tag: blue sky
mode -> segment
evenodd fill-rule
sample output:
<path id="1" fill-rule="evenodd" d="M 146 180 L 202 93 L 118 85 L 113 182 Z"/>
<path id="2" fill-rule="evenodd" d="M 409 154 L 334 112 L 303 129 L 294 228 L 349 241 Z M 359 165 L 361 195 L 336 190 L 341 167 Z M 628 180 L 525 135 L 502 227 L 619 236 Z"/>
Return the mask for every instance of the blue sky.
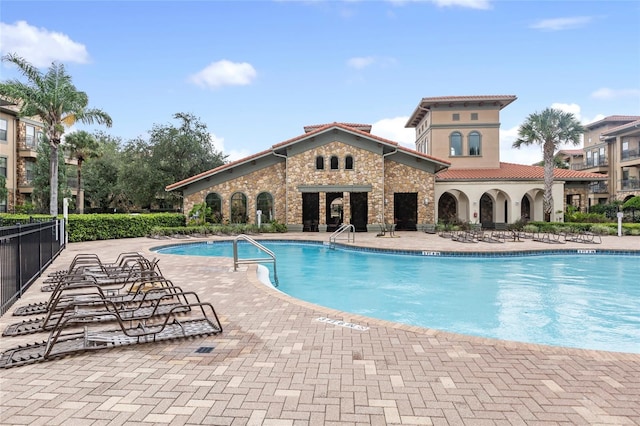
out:
<path id="1" fill-rule="evenodd" d="M 16 53 L 44 70 L 55 60 L 64 63 L 77 88 L 89 94 L 90 106 L 106 110 L 115 122 L 109 133 L 127 140 L 147 134 L 154 124 L 179 124 L 171 117 L 178 112 L 194 113 L 207 125 L 218 146 L 232 161 L 303 133 L 303 126 L 337 121 L 373 124 L 373 133 L 413 148 L 414 131 L 403 127 L 422 97 L 469 95 L 515 95 L 519 98 L 501 112 L 501 160 L 528 164 L 542 159 L 539 148 L 511 149 L 518 127 L 529 114 L 551 106 L 569 111 L 586 124 L 610 115 L 640 115 L 640 1 L 494 1 L 490 0 L 322 1 L 56 1 L 2 0 L 0 7 L 0 53 Z M 0 69 L 2 80 L 20 76 L 5 63 Z"/>

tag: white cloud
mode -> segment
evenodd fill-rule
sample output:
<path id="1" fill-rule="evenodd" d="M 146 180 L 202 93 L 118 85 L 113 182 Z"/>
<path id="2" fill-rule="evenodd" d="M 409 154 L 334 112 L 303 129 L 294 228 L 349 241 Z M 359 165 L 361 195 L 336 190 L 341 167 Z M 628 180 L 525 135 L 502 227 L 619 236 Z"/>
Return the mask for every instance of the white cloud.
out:
<path id="1" fill-rule="evenodd" d="M 190 76 L 188 80 L 197 85 L 203 87 L 215 88 L 224 86 L 237 85 L 249 85 L 256 78 L 257 73 L 253 66 L 246 62 L 236 63 L 226 60 L 221 60 L 212 63 L 202 70 L 197 73 Z"/>
<path id="2" fill-rule="evenodd" d="M 490 9 L 491 5 L 489 0 L 388 0 L 392 3 L 396 5 L 403 5 L 408 3 L 419 2 L 430 2 L 440 7 L 459 7 L 484 10 Z"/>
<path id="3" fill-rule="evenodd" d="M 520 164 L 531 165 L 542 160 L 542 151 L 539 145 L 522 146 L 519 148 L 515 148 L 512 146 L 513 142 L 517 139 L 519 126 L 516 126 L 509 129 L 500 129 L 500 161 L 504 162 Z"/>
<path id="4" fill-rule="evenodd" d="M 221 152 L 227 156 L 226 161 L 231 162 L 244 158 L 252 154 L 249 150 L 245 149 L 236 150 L 232 149 L 228 151 L 225 149 L 223 137 L 219 137 L 212 133 L 210 133 L 214 147 L 217 151 Z"/>
<path id="5" fill-rule="evenodd" d="M 411 149 L 415 149 L 415 129 L 411 128 L 404 128 L 409 118 L 408 116 L 403 116 L 399 117 L 382 119 L 372 124 L 372 129 L 371 133 L 377 136 L 397 142 Z"/>
<path id="6" fill-rule="evenodd" d="M 78 63 L 89 63 L 89 56 L 86 48 L 83 44 L 73 41 L 65 34 L 29 25 L 26 21 L 19 21 L 14 24 L 8 24 L 0 22 L 0 53 L 5 54 L 16 54 L 35 66 L 40 68 L 49 66 L 54 61 L 65 63 L 73 62 Z"/>
<path id="7" fill-rule="evenodd" d="M 378 65 L 382 67 L 390 66 L 396 64 L 396 59 L 388 57 L 382 57 L 368 56 L 366 57 L 353 57 L 347 60 L 347 65 L 350 67 L 356 69 L 363 69 L 370 66 L 374 65 Z"/>
<path id="8" fill-rule="evenodd" d="M 587 16 L 575 16 L 577 17 L 557 18 L 541 20 L 529 26 L 531 28 L 546 31 L 558 31 L 571 29 L 578 28 L 582 27 L 591 22 L 594 18 Z"/>
<path id="9" fill-rule="evenodd" d="M 556 103 L 552 103 L 551 108 L 559 110 L 564 112 L 573 114 L 576 119 L 580 121 L 581 119 L 581 108 L 579 105 L 575 104 Z"/>
<path id="10" fill-rule="evenodd" d="M 591 97 L 596 99 L 607 100 L 620 98 L 631 97 L 640 97 L 640 89 L 618 89 L 604 88 L 600 88 L 592 93 Z"/>

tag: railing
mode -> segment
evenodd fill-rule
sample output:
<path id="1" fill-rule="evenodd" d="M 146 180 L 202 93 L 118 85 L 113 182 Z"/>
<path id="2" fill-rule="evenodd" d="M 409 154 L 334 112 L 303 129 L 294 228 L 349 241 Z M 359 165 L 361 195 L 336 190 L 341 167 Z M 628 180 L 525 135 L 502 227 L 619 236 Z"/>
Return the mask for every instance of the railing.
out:
<path id="1" fill-rule="evenodd" d="M 250 237 L 244 234 L 239 234 L 233 241 L 234 269 L 234 271 L 237 271 L 238 265 L 241 264 L 247 264 L 269 262 L 273 262 L 274 278 L 275 286 L 278 287 L 278 280 L 276 266 L 276 258 L 274 253 L 270 250 Z M 238 252 L 238 240 L 244 240 L 251 244 L 255 247 L 269 256 L 268 258 L 239 259 Z"/>
<path id="2" fill-rule="evenodd" d="M 636 190 L 640 189 L 640 179 L 626 179 L 620 181 L 620 188 L 623 190 Z"/>
<path id="3" fill-rule="evenodd" d="M 9 309 L 24 293 L 29 287 L 42 273 L 45 269 L 65 247 L 65 220 L 55 220 L 50 222 L 19 224 L 0 228 L 0 314 L 6 313 Z"/>
<path id="4" fill-rule="evenodd" d="M 635 159 L 640 158 L 640 150 L 625 150 L 627 151 L 622 151 L 621 156 L 621 161 L 626 161 Z"/>
<path id="5" fill-rule="evenodd" d="M 597 161 L 589 160 L 583 163 L 576 164 L 572 164 L 571 167 L 572 170 L 580 170 L 597 167 L 604 167 L 604 168 L 608 167 L 608 159 L 604 158 Z"/>
<path id="6" fill-rule="evenodd" d="M 355 229 L 354 225 L 350 224 L 342 224 L 337 230 L 332 233 L 329 239 L 330 246 L 333 247 L 340 236 L 346 232 L 347 232 L 347 242 L 355 242 Z"/>
<path id="7" fill-rule="evenodd" d="M 608 183 L 606 182 L 596 182 L 598 183 L 594 183 L 589 186 L 589 191 L 592 193 L 608 193 Z"/>

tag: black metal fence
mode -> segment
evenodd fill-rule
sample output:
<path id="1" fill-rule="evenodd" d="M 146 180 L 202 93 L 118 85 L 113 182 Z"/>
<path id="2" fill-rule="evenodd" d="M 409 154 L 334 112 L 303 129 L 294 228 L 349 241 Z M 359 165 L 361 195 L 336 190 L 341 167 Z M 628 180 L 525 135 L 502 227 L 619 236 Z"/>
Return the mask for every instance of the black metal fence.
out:
<path id="1" fill-rule="evenodd" d="M 0 315 L 4 314 L 22 295 L 35 280 L 40 276 L 43 271 L 57 256 L 65 248 L 65 220 L 53 220 L 45 222 L 30 223 L 0 228 Z"/>

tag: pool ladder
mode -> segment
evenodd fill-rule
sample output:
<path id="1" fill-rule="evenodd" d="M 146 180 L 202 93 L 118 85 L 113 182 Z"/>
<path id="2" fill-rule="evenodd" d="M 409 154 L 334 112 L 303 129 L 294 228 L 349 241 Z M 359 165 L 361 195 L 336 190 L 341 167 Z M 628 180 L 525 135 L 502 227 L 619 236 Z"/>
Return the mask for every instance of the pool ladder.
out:
<path id="1" fill-rule="evenodd" d="M 350 224 L 342 224 L 337 230 L 333 232 L 329 238 L 329 244 L 330 248 L 334 248 L 337 240 L 341 236 L 346 232 L 347 234 L 346 238 L 347 242 L 355 242 L 355 229 L 354 225 Z"/>
<path id="2" fill-rule="evenodd" d="M 278 280 L 276 266 L 276 257 L 274 253 L 270 250 L 250 237 L 244 234 L 239 234 L 233 241 L 234 270 L 237 271 L 238 265 L 241 264 L 247 264 L 269 262 L 273 262 L 274 280 L 274 284 L 276 288 L 278 285 Z M 244 240 L 251 244 L 270 257 L 267 258 L 239 259 L 238 254 L 238 240 Z"/>

